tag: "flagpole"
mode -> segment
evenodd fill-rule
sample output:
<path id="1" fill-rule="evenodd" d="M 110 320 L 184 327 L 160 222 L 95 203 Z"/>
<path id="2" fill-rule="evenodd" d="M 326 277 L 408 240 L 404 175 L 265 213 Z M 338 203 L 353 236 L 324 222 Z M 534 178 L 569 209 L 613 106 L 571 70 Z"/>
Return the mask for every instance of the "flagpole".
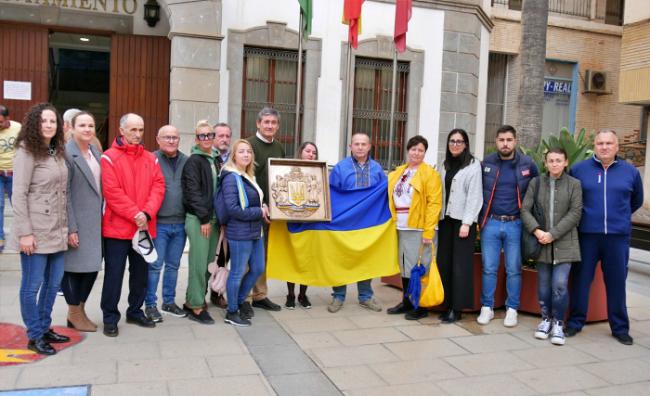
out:
<path id="1" fill-rule="evenodd" d="M 302 69 L 303 35 L 304 31 L 303 26 L 303 14 L 304 13 L 300 12 L 299 23 L 299 32 L 298 55 L 297 75 L 296 96 L 296 109 L 295 120 L 294 143 L 294 156 L 299 155 L 298 151 L 300 143 L 300 108 L 301 104 L 302 76 Z"/>
<path id="2" fill-rule="evenodd" d="M 391 91 L 391 98 L 390 121 L 389 129 L 388 156 L 388 163 L 387 165 L 388 169 L 392 169 L 393 155 L 393 147 L 394 127 L 395 105 L 396 90 L 397 70 L 397 48 L 395 48 L 393 56 L 393 67 Z"/>
<path id="3" fill-rule="evenodd" d="M 345 117 L 345 129 L 347 137 L 347 142 L 346 147 L 351 141 L 351 130 L 350 126 L 351 112 L 350 108 L 351 106 L 351 86 L 353 85 L 352 76 L 352 46 L 350 41 L 348 38 L 347 66 L 346 87 Z"/>

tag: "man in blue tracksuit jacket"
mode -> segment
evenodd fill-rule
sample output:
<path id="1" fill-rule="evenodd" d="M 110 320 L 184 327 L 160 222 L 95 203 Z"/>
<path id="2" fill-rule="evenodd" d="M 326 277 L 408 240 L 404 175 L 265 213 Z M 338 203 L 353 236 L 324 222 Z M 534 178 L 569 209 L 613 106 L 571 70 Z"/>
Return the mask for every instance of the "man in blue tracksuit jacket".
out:
<path id="1" fill-rule="evenodd" d="M 621 344 L 632 345 L 633 341 L 629 334 L 629 321 L 627 313 L 625 285 L 626 281 L 629 255 L 632 213 L 643 205 L 643 189 L 642 180 L 638 170 L 632 165 L 617 157 L 618 147 L 618 138 L 613 130 L 601 130 L 596 135 L 594 145 L 594 156 L 573 166 L 570 174 L 581 181 L 583 193 L 583 212 L 579 228 L 580 247 L 582 259 L 581 264 L 572 267 L 570 318 L 567 322 L 566 335 L 570 337 L 581 331 L 585 323 L 591 284 L 594 276 L 596 264 L 600 259 L 606 288 L 608 318 L 612 334 Z"/>

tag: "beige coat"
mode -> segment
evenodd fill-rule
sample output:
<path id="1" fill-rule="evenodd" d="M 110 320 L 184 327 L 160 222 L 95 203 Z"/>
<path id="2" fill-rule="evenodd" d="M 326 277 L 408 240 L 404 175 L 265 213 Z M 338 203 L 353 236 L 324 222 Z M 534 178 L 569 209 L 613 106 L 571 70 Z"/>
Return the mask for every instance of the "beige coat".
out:
<path id="1" fill-rule="evenodd" d="M 35 159 L 33 155 L 20 146 L 16 152 L 14 160 L 13 193 L 12 201 L 14 213 L 11 244 L 14 249 L 19 250 L 19 240 L 20 236 L 34 235 L 36 247 L 35 253 L 42 254 L 48 254 L 67 250 L 68 227 L 67 222 L 67 201 L 66 197 L 68 170 L 63 156 L 58 157 L 50 156 L 40 159 Z"/>

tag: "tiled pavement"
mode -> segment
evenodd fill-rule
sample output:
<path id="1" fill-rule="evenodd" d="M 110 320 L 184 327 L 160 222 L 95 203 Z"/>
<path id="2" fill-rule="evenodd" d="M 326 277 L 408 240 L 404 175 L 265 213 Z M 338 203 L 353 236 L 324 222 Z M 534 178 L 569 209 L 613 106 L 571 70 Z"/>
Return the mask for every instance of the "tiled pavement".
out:
<path id="1" fill-rule="evenodd" d="M 477 326 L 474 315 L 466 315 L 459 324 L 441 325 L 433 315 L 418 322 L 368 311 L 356 304 L 356 288 L 351 286 L 345 307 L 335 315 L 325 311 L 330 292 L 323 288 L 310 288 L 308 292 L 314 306 L 311 310 L 296 309 L 269 313 L 257 309 L 253 327 L 237 329 L 222 323 L 222 310 L 212 307 L 209 312 L 218 319 L 216 325 L 204 326 L 188 320 L 169 317 L 154 329 L 144 329 L 120 322 L 120 337 L 107 339 L 101 332 L 88 334 L 84 341 L 53 356 L 32 364 L 0 368 L 0 390 L 82 384 L 92 384 L 92 395 L 189 395 L 193 394 L 244 395 L 396 395 L 528 395 L 541 394 L 594 395 L 650 395 L 650 290 L 647 276 L 630 273 L 629 304 L 635 346 L 622 346 L 611 337 L 606 323 L 590 324 L 576 337 L 567 340 L 567 346 L 556 347 L 547 342 L 535 340 L 532 334 L 538 318 L 520 314 L 520 325 L 513 329 L 502 327 L 503 311 L 497 311 L 497 319 L 487 326 Z M 3 253 L 0 257 L 0 321 L 21 324 L 18 299 L 20 275 L 17 255 Z M 399 291 L 374 282 L 377 299 L 387 308 L 399 299 Z M 101 273 L 88 305 L 91 318 L 100 320 L 99 298 L 102 278 Z M 284 302 L 285 286 L 282 282 L 270 281 L 271 298 L 280 304 Z M 63 298 L 58 297 L 54 311 L 54 325 L 64 325 L 66 308 Z M 186 281 L 186 268 L 183 264 L 178 287 L 180 304 Z M 126 294 L 120 306 L 125 306 Z"/>

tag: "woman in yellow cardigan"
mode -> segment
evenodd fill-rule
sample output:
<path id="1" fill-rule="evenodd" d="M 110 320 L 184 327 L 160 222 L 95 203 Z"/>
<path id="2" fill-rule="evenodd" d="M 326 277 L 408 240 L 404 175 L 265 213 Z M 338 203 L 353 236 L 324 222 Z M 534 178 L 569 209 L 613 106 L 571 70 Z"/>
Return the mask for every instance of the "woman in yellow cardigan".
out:
<path id="1" fill-rule="evenodd" d="M 415 309 L 406 296 L 412 268 L 416 265 L 419 256 L 420 246 L 424 245 L 421 263 L 428 267 L 432 259 L 432 251 L 435 228 L 438 222 L 442 203 L 442 185 L 439 173 L 432 167 L 424 162 L 424 157 L 429 144 L 424 137 L 417 135 L 408 140 L 407 147 L 407 163 L 397 168 L 388 175 L 388 188 L 389 204 L 393 219 L 396 223 L 398 236 L 398 260 L 401 272 L 404 295 L 402 301 L 395 306 L 387 310 L 387 314 L 405 314 L 406 320 L 417 320 L 428 316 L 427 310 L 421 308 Z"/>

